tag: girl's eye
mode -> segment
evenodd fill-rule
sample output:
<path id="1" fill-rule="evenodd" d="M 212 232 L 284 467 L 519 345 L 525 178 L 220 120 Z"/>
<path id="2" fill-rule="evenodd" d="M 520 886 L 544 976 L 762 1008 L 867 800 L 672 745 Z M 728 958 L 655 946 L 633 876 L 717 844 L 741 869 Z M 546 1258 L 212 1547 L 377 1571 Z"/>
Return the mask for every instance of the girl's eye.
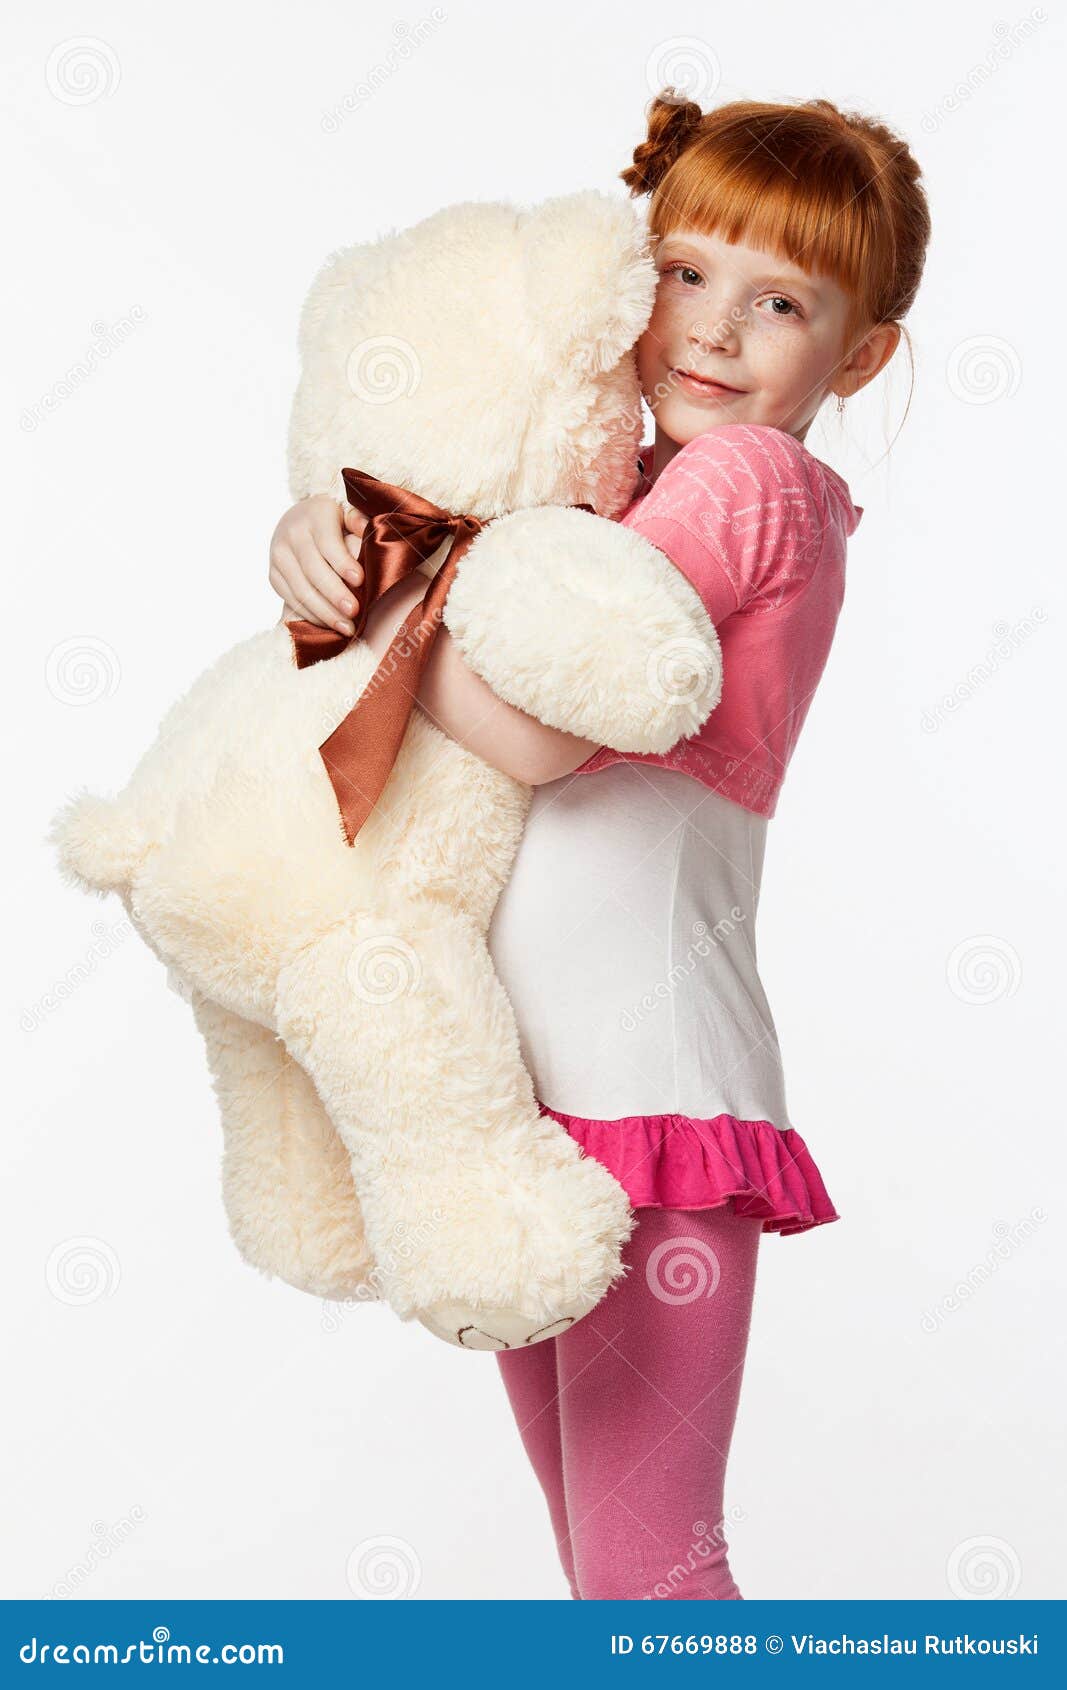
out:
<path id="1" fill-rule="evenodd" d="M 698 282 L 700 281 L 700 273 L 692 267 L 677 261 L 666 266 L 663 271 L 664 275 L 678 273 L 680 278 L 687 277 L 696 277 Z"/>
<path id="2" fill-rule="evenodd" d="M 692 266 L 680 261 L 675 261 L 664 266 L 661 275 L 676 275 L 685 287 L 702 285 L 701 273 Z M 772 308 L 771 314 L 783 318 L 793 318 L 799 321 L 803 320 L 803 313 L 796 303 L 784 295 L 770 296 L 769 302 Z"/>

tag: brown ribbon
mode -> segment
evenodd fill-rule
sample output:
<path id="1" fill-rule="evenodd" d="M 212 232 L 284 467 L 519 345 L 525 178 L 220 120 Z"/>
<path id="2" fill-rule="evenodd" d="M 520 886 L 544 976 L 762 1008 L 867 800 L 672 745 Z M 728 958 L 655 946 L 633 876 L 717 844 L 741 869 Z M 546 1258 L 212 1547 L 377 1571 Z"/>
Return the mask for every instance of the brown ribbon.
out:
<path id="1" fill-rule="evenodd" d="M 414 493 L 348 467 L 342 473 L 349 502 L 369 518 L 358 553 L 364 576 L 354 634 L 348 635 L 302 620 L 288 622 L 298 669 L 339 654 L 362 635 L 371 606 L 396 583 L 406 578 L 451 536 L 449 553 L 430 581 L 422 600 L 408 613 L 358 701 L 318 749 L 336 795 L 346 838 L 350 846 L 379 798 L 394 765 L 419 688 L 421 673 L 440 627 L 443 606 L 461 558 L 484 523 L 471 515 L 449 513 Z"/>
<path id="2" fill-rule="evenodd" d="M 342 474 L 349 502 L 369 518 L 358 555 L 365 575 L 352 636 L 303 620 L 288 622 L 298 669 L 337 655 L 363 634 L 371 606 L 394 584 L 406 578 L 451 536 L 449 553 L 432 578 L 422 599 L 409 612 L 356 704 L 318 748 L 335 793 L 349 846 L 373 809 L 394 766 L 418 692 L 421 674 L 441 624 L 443 607 L 463 554 L 486 523 L 469 514 L 452 514 L 407 489 L 377 479 L 365 472 L 345 467 Z M 594 506 L 583 503 L 573 507 L 595 515 Z"/>

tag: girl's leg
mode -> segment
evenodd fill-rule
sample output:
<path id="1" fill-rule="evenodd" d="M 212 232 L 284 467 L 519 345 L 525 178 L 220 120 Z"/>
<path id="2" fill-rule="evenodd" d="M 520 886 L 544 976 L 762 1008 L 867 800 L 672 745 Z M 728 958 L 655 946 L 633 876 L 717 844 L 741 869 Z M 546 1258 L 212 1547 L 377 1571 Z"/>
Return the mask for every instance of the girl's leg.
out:
<path id="1" fill-rule="evenodd" d="M 557 1369 L 556 1337 L 527 1348 L 496 1352 L 496 1358 L 525 1449 L 545 1496 L 561 1562 L 575 1599 L 579 1596 L 574 1569 L 574 1555 L 569 1536 L 560 1435 L 560 1412 Z"/>
<path id="2" fill-rule="evenodd" d="M 562 1460 L 567 1514 L 581 1599 L 738 1599 L 741 1595 L 730 1573 L 722 1527 L 725 1470 L 742 1380 L 762 1222 L 734 1214 L 726 1204 L 718 1209 L 691 1211 L 642 1208 L 623 1257 L 632 1269 L 590 1314 L 556 1339 Z M 516 1364 L 537 1358 L 529 1353 L 515 1356 Z"/>

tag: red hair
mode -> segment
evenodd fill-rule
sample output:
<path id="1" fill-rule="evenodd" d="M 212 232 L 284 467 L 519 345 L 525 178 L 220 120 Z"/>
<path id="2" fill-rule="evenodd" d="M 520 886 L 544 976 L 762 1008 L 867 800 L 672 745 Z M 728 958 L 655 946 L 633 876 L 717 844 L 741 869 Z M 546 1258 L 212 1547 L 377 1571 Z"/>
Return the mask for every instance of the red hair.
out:
<path id="1" fill-rule="evenodd" d="M 738 100 L 708 112 L 666 88 L 649 103 L 647 138 L 633 152 L 633 164 L 619 174 L 633 196 L 649 193 L 648 225 L 654 239 L 681 228 L 778 252 L 809 274 L 824 273 L 844 289 L 851 301 L 843 345 L 850 351 L 874 325 L 901 321 L 912 305 L 920 283 L 930 231 L 929 209 L 919 167 L 905 143 L 882 124 L 860 114 L 846 114 L 824 98 L 791 105 Z"/>

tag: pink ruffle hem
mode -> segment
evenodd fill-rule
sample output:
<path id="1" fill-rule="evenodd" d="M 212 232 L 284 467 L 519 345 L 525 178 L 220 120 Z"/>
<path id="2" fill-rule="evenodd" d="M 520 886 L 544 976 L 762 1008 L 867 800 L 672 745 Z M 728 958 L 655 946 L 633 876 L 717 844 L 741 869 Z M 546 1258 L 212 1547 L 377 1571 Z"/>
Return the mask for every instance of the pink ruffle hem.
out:
<path id="1" fill-rule="evenodd" d="M 575 1117 L 550 1108 L 538 1100 L 539 1111 L 556 1119 L 581 1146 L 612 1173 L 630 1197 L 632 1208 L 712 1209 L 732 1200 L 734 1214 L 763 1219 L 763 1230 L 791 1234 L 839 1219 L 808 1149 L 796 1129 L 779 1130 L 767 1121 L 746 1121 L 724 1114 L 708 1119 L 669 1114 L 602 1120 Z"/>

